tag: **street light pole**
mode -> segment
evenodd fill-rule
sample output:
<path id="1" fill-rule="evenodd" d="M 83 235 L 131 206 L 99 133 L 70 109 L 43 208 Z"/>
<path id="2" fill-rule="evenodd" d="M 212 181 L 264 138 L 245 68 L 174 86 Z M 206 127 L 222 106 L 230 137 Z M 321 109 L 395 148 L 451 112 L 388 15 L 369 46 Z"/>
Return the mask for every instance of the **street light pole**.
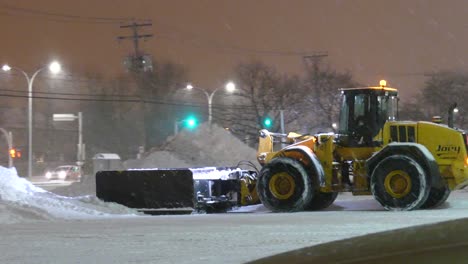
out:
<path id="1" fill-rule="evenodd" d="M 84 152 L 82 138 L 82 112 L 78 112 L 79 133 L 78 151 L 77 158 L 78 163 L 77 165 L 81 166 L 84 164 L 82 164 L 84 160 Z"/>
<path id="2" fill-rule="evenodd" d="M 220 88 L 216 89 L 209 95 L 208 100 L 208 120 L 210 126 L 212 122 L 212 100 L 215 93 L 215 92 Z"/>
<path id="3" fill-rule="evenodd" d="M 32 118 L 33 120 L 32 111 L 32 99 L 33 99 L 32 95 L 33 83 L 36 77 L 45 67 L 40 68 L 34 72 L 31 78 L 29 76 L 25 71 L 20 68 L 16 67 L 11 67 L 6 64 L 1 68 L 5 71 L 9 71 L 12 69 L 16 70 L 22 73 L 26 79 L 28 86 L 28 177 L 31 178 L 32 176 L 32 152 L 33 154 L 32 145 Z M 49 65 L 49 69 L 52 73 L 56 73 L 60 72 L 61 68 L 60 64 L 57 62 L 53 62 Z"/>
<path id="4" fill-rule="evenodd" d="M 28 76 L 25 72 L 21 70 L 26 78 L 26 79 L 28 83 L 28 177 L 31 178 L 32 176 L 32 155 L 33 151 L 32 136 L 32 118 L 33 120 L 32 111 L 32 90 L 33 86 L 32 85 L 34 80 L 38 73 L 44 69 L 45 68 L 40 68 L 42 69 L 39 69 L 33 74 L 31 78 L 28 78 Z"/>
<path id="5" fill-rule="evenodd" d="M 208 122 L 210 126 L 212 122 L 212 102 L 214 95 L 221 87 L 216 88 L 213 92 L 209 93 L 205 90 L 201 88 L 192 86 L 191 84 L 188 84 L 186 88 L 189 90 L 194 89 L 195 89 L 199 90 L 203 92 L 207 98 L 208 102 Z M 225 88 L 227 91 L 232 93 L 235 89 L 235 84 L 232 82 L 228 82 L 225 86 Z"/>

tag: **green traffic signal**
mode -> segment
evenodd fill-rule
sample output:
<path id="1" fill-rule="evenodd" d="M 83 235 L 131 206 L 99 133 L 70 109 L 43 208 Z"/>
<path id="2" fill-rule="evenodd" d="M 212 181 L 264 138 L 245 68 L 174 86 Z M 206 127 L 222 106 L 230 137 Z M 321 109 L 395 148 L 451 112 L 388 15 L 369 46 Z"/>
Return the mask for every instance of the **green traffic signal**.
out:
<path id="1" fill-rule="evenodd" d="M 198 123 L 196 118 L 194 117 L 188 117 L 185 121 L 185 126 L 190 129 L 194 129 L 197 125 L 197 123 Z"/>
<path id="2" fill-rule="evenodd" d="M 271 128 L 273 124 L 273 122 L 271 118 L 269 117 L 265 117 L 263 120 L 263 126 L 266 128 Z"/>

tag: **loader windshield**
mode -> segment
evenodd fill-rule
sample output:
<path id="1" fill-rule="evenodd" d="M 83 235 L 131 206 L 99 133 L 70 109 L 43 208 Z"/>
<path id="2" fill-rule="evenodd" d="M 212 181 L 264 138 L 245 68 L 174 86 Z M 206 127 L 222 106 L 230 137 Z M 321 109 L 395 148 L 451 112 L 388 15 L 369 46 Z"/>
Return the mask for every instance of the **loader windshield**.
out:
<path id="1" fill-rule="evenodd" d="M 397 102 L 396 91 L 394 94 L 390 94 L 382 90 L 368 89 L 351 89 L 349 90 L 344 90 L 342 94 L 342 103 L 340 115 L 339 134 L 348 135 L 353 137 L 366 145 L 372 144 L 373 138 L 377 136 L 387 120 L 395 120 L 397 111 Z"/>

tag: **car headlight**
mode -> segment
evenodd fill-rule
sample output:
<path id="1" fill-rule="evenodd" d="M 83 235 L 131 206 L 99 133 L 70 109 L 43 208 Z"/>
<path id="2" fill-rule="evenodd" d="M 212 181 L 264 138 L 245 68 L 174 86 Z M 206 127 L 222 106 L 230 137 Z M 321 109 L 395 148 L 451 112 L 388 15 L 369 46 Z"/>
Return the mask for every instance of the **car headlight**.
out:
<path id="1" fill-rule="evenodd" d="M 52 175 L 51 172 L 46 172 L 45 177 L 48 179 L 50 179 Z"/>
<path id="2" fill-rule="evenodd" d="M 65 179 L 66 177 L 66 172 L 64 171 L 60 171 L 59 174 L 58 173 L 60 179 Z"/>

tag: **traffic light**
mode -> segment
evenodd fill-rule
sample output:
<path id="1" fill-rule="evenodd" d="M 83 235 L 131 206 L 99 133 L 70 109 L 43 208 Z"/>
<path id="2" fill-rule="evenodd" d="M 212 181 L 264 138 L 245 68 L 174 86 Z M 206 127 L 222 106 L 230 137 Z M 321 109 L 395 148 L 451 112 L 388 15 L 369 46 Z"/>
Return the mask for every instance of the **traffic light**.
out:
<path id="1" fill-rule="evenodd" d="M 264 117 L 262 121 L 262 124 L 264 128 L 268 129 L 272 127 L 273 125 L 273 121 L 270 117 L 266 116 L 268 117 Z"/>
<path id="2" fill-rule="evenodd" d="M 9 149 L 9 153 L 11 158 L 16 158 L 16 150 L 14 148 L 10 148 L 12 149 Z"/>
<path id="3" fill-rule="evenodd" d="M 186 128 L 191 129 L 192 129 L 196 128 L 198 123 L 197 119 L 193 116 L 191 116 L 189 117 L 184 120 L 185 122 L 185 124 Z"/>
<path id="4" fill-rule="evenodd" d="M 11 158 L 21 158 L 22 156 L 22 155 L 21 151 L 15 148 L 11 148 L 10 150 L 9 148 L 9 154 Z"/>

